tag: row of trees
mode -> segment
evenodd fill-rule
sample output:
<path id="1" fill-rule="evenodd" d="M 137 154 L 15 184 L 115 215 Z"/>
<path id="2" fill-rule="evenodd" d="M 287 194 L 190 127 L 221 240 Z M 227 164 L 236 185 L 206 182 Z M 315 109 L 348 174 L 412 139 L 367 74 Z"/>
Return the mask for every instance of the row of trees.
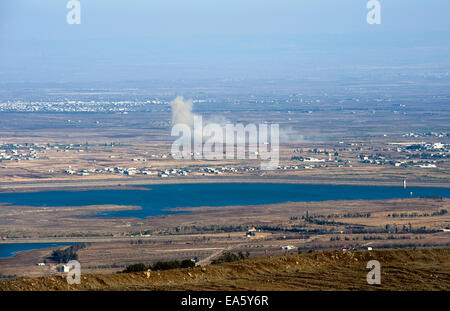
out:
<path id="1" fill-rule="evenodd" d="M 53 251 L 51 255 L 48 259 L 54 261 L 58 263 L 66 263 L 71 260 L 78 260 L 78 256 L 77 251 L 86 247 L 86 243 L 80 243 L 71 246 L 65 249 L 58 249 Z"/>
<path id="2" fill-rule="evenodd" d="M 195 261 L 188 259 L 180 261 L 176 260 L 170 261 L 159 261 L 153 264 L 154 265 L 149 265 L 142 263 L 133 264 L 128 266 L 122 273 L 128 273 L 148 271 L 148 270 L 155 271 L 159 271 L 175 269 L 182 268 L 188 268 L 195 267 Z M 227 262 L 233 262 L 249 258 L 250 254 L 249 252 L 244 253 L 240 252 L 236 254 L 228 251 L 224 251 L 221 256 L 216 259 L 212 261 L 212 264 L 217 264 Z"/>
<path id="3" fill-rule="evenodd" d="M 421 214 L 415 213 L 398 213 L 388 214 L 388 217 L 397 218 L 397 217 L 402 218 L 406 218 L 423 217 L 438 216 L 442 216 L 448 213 L 449 212 L 445 209 L 441 209 L 440 211 L 434 212 L 430 214 L 431 213 L 425 213 Z"/>
<path id="4" fill-rule="evenodd" d="M 146 271 L 150 270 L 155 271 L 159 271 L 175 269 L 180 268 L 188 268 L 195 267 L 195 263 L 194 261 L 190 259 L 180 261 L 176 260 L 170 261 L 159 261 L 155 263 L 152 265 L 147 265 L 143 263 L 134 264 L 127 266 L 127 268 L 121 272 L 125 273 L 129 273 Z"/>

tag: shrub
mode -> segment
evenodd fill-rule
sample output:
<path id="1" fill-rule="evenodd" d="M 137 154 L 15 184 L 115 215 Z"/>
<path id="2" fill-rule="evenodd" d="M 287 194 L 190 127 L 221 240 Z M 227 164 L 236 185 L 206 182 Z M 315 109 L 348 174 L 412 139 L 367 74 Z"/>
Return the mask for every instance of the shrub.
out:
<path id="1" fill-rule="evenodd" d="M 66 263 L 71 260 L 78 260 L 78 258 L 77 251 L 86 247 L 86 244 L 82 243 L 78 244 L 76 244 L 69 247 L 63 250 L 61 249 L 54 250 L 51 255 L 48 259 L 49 259 L 58 263 Z"/>
<path id="2" fill-rule="evenodd" d="M 127 268 L 122 272 L 126 273 L 130 273 L 137 272 L 147 271 L 149 268 L 150 267 L 142 263 L 137 263 L 139 264 L 134 264 L 127 266 Z"/>
<path id="3" fill-rule="evenodd" d="M 182 268 L 188 268 L 195 267 L 195 262 L 189 259 L 188 259 L 180 261 L 176 260 L 170 261 L 159 261 L 155 263 L 152 265 L 146 265 L 142 263 L 135 264 L 127 266 L 127 268 L 121 272 L 127 273 L 140 272 L 149 270 L 149 269 L 153 271 L 159 271 L 175 269 Z"/>
<path id="4" fill-rule="evenodd" d="M 182 261 L 181 262 L 181 268 L 190 268 L 195 267 L 195 262 L 193 260 L 187 259 Z"/>
<path id="5" fill-rule="evenodd" d="M 218 258 L 212 261 L 212 264 L 217 264 L 225 262 L 232 262 L 245 259 L 249 257 L 250 254 L 247 251 L 245 254 L 241 252 L 240 251 L 237 255 L 231 252 L 226 251 Z"/>

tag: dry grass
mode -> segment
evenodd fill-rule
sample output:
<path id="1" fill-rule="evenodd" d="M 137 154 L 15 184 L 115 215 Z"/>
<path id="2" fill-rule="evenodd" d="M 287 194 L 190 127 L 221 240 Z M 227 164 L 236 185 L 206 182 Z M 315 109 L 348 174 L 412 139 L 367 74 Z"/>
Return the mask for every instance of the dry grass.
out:
<path id="1" fill-rule="evenodd" d="M 332 251 L 254 258 L 243 261 L 209 266 L 158 272 L 151 272 L 149 276 L 144 273 L 87 275 L 82 275 L 81 285 L 68 285 L 64 276 L 43 277 L 34 279 L 20 279 L 0 282 L 0 289 L 25 291 L 36 290 L 223 290 L 227 291 L 238 290 L 354 290 L 390 290 L 395 291 L 412 290 L 416 291 L 427 290 L 450 290 L 450 248 L 439 249 L 415 249 L 368 251 Z M 369 271 L 366 267 L 367 262 L 374 259 L 381 263 L 381 285 L 368 285 L 365 277 Z"/>

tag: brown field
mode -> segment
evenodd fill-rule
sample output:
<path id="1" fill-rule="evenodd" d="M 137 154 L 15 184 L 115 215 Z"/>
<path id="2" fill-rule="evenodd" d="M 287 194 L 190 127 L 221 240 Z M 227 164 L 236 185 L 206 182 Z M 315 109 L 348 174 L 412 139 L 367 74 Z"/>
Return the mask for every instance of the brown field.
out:
<path id="1" fill-rule="evenodd" d="M 140 169 L 149 168 L 156 173 L 163 170 L 176 168 L 227 167 L 243 168 L 248 167 L 259 167 L 260 161 L 242 160 L 189 160 L 179 161 L 171 158 L 171 144 L 175 138 L 170 136 L 170 110 L 167 105 L 154 107 L 153 112 L 132 112 L 128 114 L 78 113 L 9 113 L 7 118 L 0 123 L 0 134 L 2 144 L 36 144 L 46 149 L 36 149 L 38 158 L 16 161 L 0 159 L 0 191 L 26 191 L 52 187 L 69 187 L 116 186 L 120 184 L 172 182 L 187 182 L 193 178 L 219 182 L 223 179 L 240 179 L 244 178 L 265 180 L 282 179 L 290 182 L 358 184 L 401 184 L 406 178 L 409 185 L 430 185 L 449 186 L 450 160 L 448 150 L 440 151 L 441 157 L 432 159 L 436 164 L 437 168 L 421 168 L 415 165 L 396 167 L 391 164 L 380 164 L 360 163 L 359 154 L 370 155 L 380 154 L 390 161 L 421 161 L 420 157 L 408 159 L 411 155 L 419 156 L 423 151 L 396 151 L 394 143 L 449 143 L 449 137 L 406 137 L 402 136 L 416 128 L 439 132 L 448 128 L 447 110 L 445 106 L 438 110 L 443 115 L 433 114 L 424 119 L 419 112 L 394 118 L 389 113 L 375 114 L 363 111 L 355 115 L 351 112 L 340 112 L 339 118 L 325 110 L 311 115 L 303 112 L 280 111 L 268 105 L 266 112 L 257 112 L 250 106 L 239 112 L 218 112 L 213 108 L 203 107 L 205 119 L 222 113 L 232 122 L 250 122 L 258 124 L 264 121 L 277 123 L 293 131 L 280 145 L 280 166 L 300 166 L 300 168 L 270 171 L 241 171 L 224 173 L 219 176 L 202 172 L 194 171 L 187 176 L 169 176 L 168 180 L 163 180 L 155 175 L 144 175 L 127 176 L 115 173 L 91 173 L 85 176 L 64 174 L 67 169 L 76 171 L 119 167 Z M 311 157 L 326 160 L 322 163 L 310 165 L 291 159 L 296 156 Z"/>
<path id="2" fill-rule="evenodd" d="M 394 199 L 396 200 L 303 202 L 296 202 L 270 205 L 182 208 L 190 213 L 150 217 L 146 219 L 126 218 L 79 218 L 78 216 L 95 213 L 102 210 L 120 208 L 116 206 L 99 206 L 44 208 L 13 206 L 1 209 L 0 225 L 1 243 L 36 242 L 89 242 L 86 248 L 78 251 L 79 261 L 87 273 L 104 273 L 120 271 L 127 265 L 139 262 L 150 263 L 160 260 L 166 260 L 198 258 L 200 265 L 205 265 L 225 251 L 240 252 L 249 252 L 251 257 L 269 255 L 283 254 L 282 246 L 291 245 L 295 247 L 292 251 L 314 249 L 339 249 L 346 244 L 358 250 L 370 247 L 375 249 L 397 247 L 450 247 L 450 233 L 439 231 L 450 224 L 450 214 L 431 216 L 437 212 L 449 209 L 450 199 Z M 52 248 L 21 252 L 14 257 L 0 260 L 0 273 L 4 275 L 28 276 L 55 275 L 57 264 L 50 261 L 43 267 L 35 265 L 50 256 Z M 245 230 L 253 226 L 259 229 L 255 236 L 247 237 Z M 326 223 L 315 223 L 303 219 L 307 212 L 311 219 L 326 220 Z M 395 213 L 416 216 L 406 217 L 391 217 Z M 370 217 L 362 217 L 366 213 L 370 213 Z M 343 217 L 350 214 L 354 217 Z"/>
<path id="3" fill-rule="evenodd" d="M 178 161 L 171 158 L 170 111 L 168 105 L 156 105 L 151 112 L 109 113 L 9 113 L 0 123 L 4 157 L 0 161 L 0 192 L 21 192 L 51 190 L 123 189 L 139 189 L 139 185 L 174 183 L 206 183 L 235 182 L 353 184 L 401 186 L 406 178 L 408 186 L 450 187 L 450 150 L 411 150 L 396 144 L 449 143 L 449 136 L 405 137 L 406 132 L 445 132 L 448 128 L 447 105 L 433 106 L 435 110 L 424 118 L 421 109 L 403 114 L 393 114 L 391 102 L 375 114 L 365 109 L 345 110 L 336 111 L 333 102 L 294 111 L 271 105 L 256 110 L 253 105 L 236 106 L 237 111 L 221 111 L 223 107 L 205 107 L 204 118 L 223 114 L 230 122 L 256 123 L 273 122 L 292 129 L 295 135 L 280 144 L 280 168 L 272 171 L 259 171 L 260 161 L 240 160 L 195 160 Z M 0 201 L 0 243 L 63 242 L 88 242 L 87 246 L 77 252 L 84 272 L 104 275 L 108 289 L 131 289 L 133 275 L 119 277 L 115 288 L 108 274 L 123 270 L 127 265 L 139 262 L 150 263 L 160 260 L 197 258 L 202 266 L 207 265 L 224 251 L 249 252 L 251 257 L 248 263 L 261 263 L 261 269 L 242 278 L 230 271 L 231 282 L 217 279 L 211 283 L 181 283 L 183 278 L 173 281 L 173 288 L 166 283 L 155 283 L 155 289 L 240 289 L 267 283 L 268 289 L 332 289 L 338 282 L 321 281 L 321 275 L 331 278 L 331 267 L 343 275 L 351 271 L 329 259 L 311 269 L 308 282 L 289 273 L 279 275 L 265 268 L 263 256 L 279 256 L 284 254 L 283 246 L 290 245 L 295 247 L 290 253 L 309 250 L 339 250 L 345 245 L 361 250 L 371 247 L 375 250 L 390 248 L 433 247 L 450 247 L 449 233 L 440 230 L 450 227 L 450 215 L 436 213 L 449 210 L 450 199 L 419 199 L 285 203 L 272 205 L 185 208 L 189 213 L 140 219 L 130 218 L 101 219 L 80 217 L 108 210 L 140 208 L 135 206 L 30 207 L 9 205 Z M 19 252 L 15 257 L 0 260 L 0 276 L 23 277 L 47 277 L 59 282 L 56 263 L 50 261 L 44 266 L 36 266 L 51 255 L 53 248 Z M 425 266 L 418 276 L 411 270 L 400 270 L 389 289 L 402 288 L 399 280 L 412 272 L 411 281 L 420 276 L 426 280 L 434 280 L 421 272 L 433 267 L 448 250 L 438 253 L 429 252 L 430 266 Z M 172 174 L 166 178 L 157 177 L 159 173 L 172 169 L 189 171 L 188 175 Z M 364 284 L 343 282 L 342 289 L 365 288 Z M 448 288 L 448 279 L 440 285 L 440 277 L 429 289 Z M 122 171 L 131 168 L 152 173 L 127 175 Z M 234 168 L 219 174 L 207 172 L 206 168 Z M 246 231 L 254 225 L 258 230 L 254 236 L 246 237 Z M 314 158 L 324 162 L 302 162 L 295 157 Z M 290 254 L 288 258 L 309 258 L 313 255 Z M 370 217 L 357 216 L 344 217 L 348 214 L 370 213 Z M 228 264 L 222 269 L 239 269 L 239 264 Z M 361 155 L 379 161 L 369 163 L 361 160 Z M 392 267 L 399 268 L 403 261 L 396 262 L 392 256 Z M 436 167 L 419 167 L 426 162 L 434 163 Z M 91 276 L 94 285 L 103 276 Z M 136 288 L 154 288 L 137 282 Z M 411 252 L 397 253 L 399 260 Z M 167 275 L 184 275 L 179 271 L 171 271 Z M 404 217 L 392 217 L 394 213 L 408 215 Z M 275 276 L 280 287 L 272 285 Z M 410 289 L 420 289 L 411 282 Z M 276 258 L 277 264 L 285 259 Z M 206 269 L 219 269 L 217 265 Z"/>
<path id="4" fill-rule="evenodd" d="M 68 285 L 64 276 L 53 276 L 37 278 L 26 278 L 9 281 L 0 281 L 0 290 L 28 291 L 39 290 L 193 290 L 223 290 L 227 291 L 244 290 L 285 290 L 289 291 L 306 290 L 344 290 L 348 291 L 361 290 L 367 291 L 380 290 L 403 291 L 407 290 L 418 291 L 431 290 L 446 291 L 450 290 L 450 248 L 443 249 L 413 249 L 370 251 L 328 251 L 253 258 L 237 262 L 174 270 L 119 274 L 83 274 L 80 285 Z M 367 262 L 374 259 L 381 263 L 381 285 L 368 285 L 365 277 L 369 271 L 366 267 Z"/>

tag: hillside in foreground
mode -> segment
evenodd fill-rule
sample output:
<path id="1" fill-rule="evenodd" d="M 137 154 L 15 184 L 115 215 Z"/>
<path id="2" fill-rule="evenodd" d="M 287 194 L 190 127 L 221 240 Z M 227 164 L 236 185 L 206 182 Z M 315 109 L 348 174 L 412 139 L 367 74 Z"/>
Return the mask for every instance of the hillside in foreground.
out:
<path id="1" fill-rule="evenodd" d="M 438 249 L 405 249 L 362 251 L 328 251 L 253 258 L 236 262 L 219 264 L 193 268 L 133 273 L 82 275 L 81 285 L 68 285 L 64 275 L 38 278 L 26 278 L 0 281 L 0 290 L 16 290 L 20 291 L 41 290 L 381 290 L 450 290 L 450 248 Z M 368 285 L 365 277 L 369 271 L 366 267 L 368 260 L 377 259 L 381 265 L 381 285 Z"/>

